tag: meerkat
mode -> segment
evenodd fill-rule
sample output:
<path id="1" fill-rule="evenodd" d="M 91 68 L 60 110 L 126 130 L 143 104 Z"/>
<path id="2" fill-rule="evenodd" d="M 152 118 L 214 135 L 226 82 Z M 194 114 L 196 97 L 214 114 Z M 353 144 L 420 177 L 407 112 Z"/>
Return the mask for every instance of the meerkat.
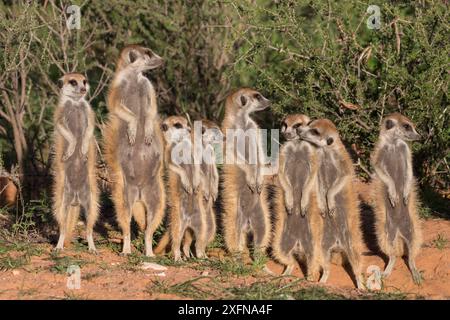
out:
<path id="1" fill-rule="evenodd" d="M 317 280 L 320 269 L 320 239 L 322 223 L 316 202 L 315 187 L 318 164 L 314 148 L 309 143 L 299 139 L 299 135 L 306 129 L 310 119 L 307 115 L 294 114 L 286 117 L 282 122 L 281 132 L 286 141 L 281 147 L 278 176 L 279 184 L 274 197 L 275 221 L 272 249 L 273 257 L 286 266 L 283 275 L 291 275 L 296 262 L 294 254 L 298 255 L 305 260 L 306 270 L 306 278 L 310 280 Z"/>
<path id="2" fill-rule="evenodd" d="M 215 123 L 206 119 L 202 119 L 201 122 L 202 149 L 203 153 L 203 160 L 200 165 L 200 191 L 203 196 L 203 202 L 206 214 L 206 245 L 210 244 L 213 241 L 216 234 L 216 221 L 215 202 L 216 202 L 219 190 L 219 174 L 217 169 L 215 152 L 213 144 L 223 140 L 223 136 L 219 126 Z M 185 236 L 183 243 L 183 251 L 188 257 L 192 241 L 192 234 L 190 233 Z"/>
<path id="3" fill-rule="evenodd" d="M 407 263 L 415 283 L 420 284 L 422 280 L 422 276 L 415 266 L 415 259 L 420 249 L 422 240 L 420 225 L 417 214 L 416 184 L 412 168 L 412 155 L 408 142 L 421 139 L 413 123 L 406 117 L 398 113 L 394 113 L 383 119 L 379 137 L 372 155 L 372 164 L 376 174 L 374 181 L 374 192 L 376 219 L 376 232 L 381 250 L 388 256 L 389 260 L 383 274 L 386 278 L 391 274 L 397 258 L 405 254 L 408 258 Z"/>
<path id="4" fill-rule="evenodd" d="M 149 49 L 138 45 L 129 45 L 122 50 L 118 60 L 115 74 L 108 95 L 107 104 L 109 112 L 109 117 L 104 133 L 104 146 L 105 160 L 111 173 L 112 183 L 112 198 L 115 208 L 118 222 L 123 232 L 123 255 L 130 254 L 131 250 L 130 226 L 132 217 L 134 217 L 140 229 L 144 230 L 145 250 L 145 256 L 153 256 L 152 241 L 154 232 L 163 218 L 165 206 L 165 191 L 163 181 L 163 139 L 159 124 L 156 93 L 152 84 L 143 74 L 162 65 L 163 59 Z"/>
<path id="5" fill-rule="evenodd" d="M 354 175 L 353 163 L 341 140 L 335 125 L 328 119 L 313 120 L 300 135 L 301 139 L 310 143 L 315 148 L 318 162 L 317 181 L 317 202 L 319 210 L 323 217 L 323 228 L 321 238 L 322 266 L 323 272 L 319 282 L 325 283 L 329 276 L 331 255 L 333 251 L 341 252 L 351 266 L 359 290 L 364 288 L 362 279 L 360 257 L 362 250 L 362 238 L 360 228 L 360 218 L 358 198 L 352 183 Z"/>
<path id="6" fill-rule="evenodd" d="M 77 222 L 81 207 L 84 211 L 86 218 L 86 231 L 89 252 L 97 253 L 93 238 L 93 229 L 98 216 L 98 203 L 99 193 L 96 178 L 96 144 L 94 135 L 95 121 L 95 115 L 85 97 L 89 89 L 89 85 L 85 76 L 77 73 L 70 73 L 65 75 L 57 82 L 60 89 L 59 103 L 54 113 L 54 145 L 53 172 L 54 179 L 53 192 L 53 213 L 59 225 L 59 239 L 55 249 L 62 250 L 66 239 L 70 241 L 71 236 Z"/>
<path id="7" fill-rule="evenodd" d="M 181 245 L 184 238 L 183 249 L 184 254 L 187 258 L 191 257 L 189 248 L 193 238 L 195 238 L 195 251 L 198 258 L 206 258 L 207 232 L 206 221 L 207 217 L 203 201 L 203 196 L 200 191 L 201 179 L 200 165 L 194 163 L 193 156 L 193 137 L 191 133 L 191 129 L 186 119 L 179 116 L 171 116 L 164 120 L 161 127 L 164 134 L 166 145 L 165 157 L 168 164 L 168 170 L 169 230 L 171 249 L 175 261 L 181 260 Z M 173 158 L 177 156 L 183 157 L 186 161 L 179 163 Z M 162 242 L 168 244 L 167 237 L 163 235 Z"/>
<path id="8" fill-rule="evenodd" d="M 269 100 L 253 89 L 243 88 L 232 93 L 226 98 L 225 107 L 225 115 L 222 125 L 222 132 L 226 135 L 225 144 L 226 163 L 223 168 L 223 174 L 222 185 L 223 195 L 222 199 L 224 238 L 227 249 L 233 254 L 242 252 L 247 246 L 247 238 L 249 234 L 253 234 L 254 253 L 264 253 L 270 240 L 271 228 L 267 190 L 264 186 L 264 180 L 262 160 L 263 153 L 261 140 L 259 136 L 259 128 L 257 124 L 251 117 L 252 113 L 266 109 L 270 104 Z M 237 137 L 237 148 L 234 142 Z M 246 150 L 239 150 L 243 146 Z"/>

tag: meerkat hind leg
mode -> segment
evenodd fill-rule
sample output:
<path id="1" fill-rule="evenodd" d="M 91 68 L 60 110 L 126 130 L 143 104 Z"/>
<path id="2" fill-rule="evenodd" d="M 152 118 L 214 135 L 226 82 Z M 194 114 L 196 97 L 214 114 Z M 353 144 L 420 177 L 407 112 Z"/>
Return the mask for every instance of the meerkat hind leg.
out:
<path id="1" fill-rule="evenodd" d="M 423 278 L 419 270 L 416 268 L 414 259 L 415 258 L 410 255 L 408 255 L 408 266 L 412 275 L 414 283 L 418 285 L 422 284 Z"/>
<path id="2" fill-rule="evenodd" d="M 389 277 L 392 272 L 396 262 L 397 257 L 395 255 L 391 255 L 387 258 L 389 259 L 388 262 L 387 267 L 386 265 L 384 272 L 383 270 L 382 276 L 385 278 Z"/>
<path id="3" fill-rule="evenodd" d="M 86 239 L 88 243 L 88 251 L 94 254 L 98 254 L 97 253 L 93 237 L 93 230 L 95 223 L 97 219 L 97 211 L 94 203 L 91 201 L 89 192 L 88 194 L 82 193 L 80 197 L 81 199 L 81 206 L 84 211 L 86 219 Z"/>

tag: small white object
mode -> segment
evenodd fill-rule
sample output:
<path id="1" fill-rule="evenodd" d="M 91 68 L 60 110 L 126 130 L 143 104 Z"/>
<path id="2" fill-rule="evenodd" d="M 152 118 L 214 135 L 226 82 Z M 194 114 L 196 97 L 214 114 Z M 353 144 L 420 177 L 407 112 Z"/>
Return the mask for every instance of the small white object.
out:
<path id="1" fill-rule="evenodd" d="M 12 273 L 14 276 L 18 276 L 20 273 L 20 271 L 18 270 L 13 270 Z"/>
<path id="2" fill-rule="evenodd" d="M 372 290 L 376 291 L 381 290 L 382 281 L 381 272 L 379 267 L 374 265 L 370 265 L 367 269 L 367 274 L 369 274 L 369 278 L 368 276 L 366 283 L 366 287 L 370 290 Z"/>
<path id="3" fill-rule="evenodd" d="M 142 270 L 146 270 L 151 269 L 157 271 L 166 271 L 167 269 L 167 267 L 154 263 L 148 262 L 143 262 L 141 268 Z"/>

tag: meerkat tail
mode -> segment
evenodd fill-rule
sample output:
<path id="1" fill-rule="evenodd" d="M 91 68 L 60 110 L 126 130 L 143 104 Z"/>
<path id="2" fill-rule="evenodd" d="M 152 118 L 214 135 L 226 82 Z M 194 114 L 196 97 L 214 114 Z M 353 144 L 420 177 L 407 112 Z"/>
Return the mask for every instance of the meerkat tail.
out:
<path id="1" fill-rule="evenodd" d="M 66 232 L 65 239 L 66 245 L 70 243 L 72 239 L 73 233 L 75 229 L 76 225 L 78 221 L 80 210 L 80 206 L 69 206 L 69 209 L 67 214 L 66 225 Z"/>
<path id="2" fill-rule="evenodd" d="M 140 230 L 142 231 L 146 229 L 146 212 L 145 208 L 142 203 L 138 202 L 133 206 L 132 213 L 132 214 Z"/>
<path id="3" fill-rule="evenodd" d="M 158 244 L 154 250 L 154 253 L 157 255 L 163 255 L 165 252 L 170 242 L 170 235 L 169 231 L 166 231 L 161 238 L 158 243 Z"/>

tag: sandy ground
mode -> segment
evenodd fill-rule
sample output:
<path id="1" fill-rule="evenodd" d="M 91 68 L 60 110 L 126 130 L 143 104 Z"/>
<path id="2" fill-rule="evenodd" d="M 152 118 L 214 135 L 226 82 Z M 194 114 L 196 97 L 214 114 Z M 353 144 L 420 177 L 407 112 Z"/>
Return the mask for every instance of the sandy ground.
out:
<path id="1" fill-rule="evenodd" d="M 81 289 L 68 289 L 67 284 L 67 265 L 55 259 L 51 252 L 51 245 L 43 244 L 39 255 L 32 256 L 29 262 L 20 268 L 0 272 L 0 299 L 163 299 L 184 298 L 173 292 L 166 293 L 162 290 L 155 288 L 155 284 L 173 285 L 199 277 L 205 276 L 204 282 L 222 276 L 221 271 L 211 268 L 196 268 L 190 265 L 174 266 L 169 265 L 163 276 L 156 275 L 154 271 L 140 269 L 140 262 L 134 265 L 130 263 L 130 259 L 120 256 L 109 247 L 103 245 L 99 249 L 99 255 L 95 256 L 88 253 L 85 248 L 69 248 L 58 256 L 62 259 L 68 258 L 81 260 Z M 416 264 L 423 273 L 425 281 L 420 287 L 414 284 L 407 267 L 402 260 L 398 261 L 391 277 L 384 282 L 383 292 L 402 292 L 429 299 L 450 299 L 450 242 L 445 240 L 437 243 L 436 239 L 450 239 L 450 221 L 442 220 L 429 220 L 423 222 L 424 244 Z M 328 283 L 324 285 L 330 292 L 345 292 L 351 295 L 355 290 L 351 278 L 341 265 L 333 265 Z M 230 274 L 220 280 L 227 286 L 244 286 L 256 281 L 271 281 L 271 275 L 251 275 L 241 276 Z M 384 268 L 384 262 L 380 257 L 367 250 L 363 255 L 363 268 L 374 265 Z M 223 259 L 224 253 L 216 248 L 208 254 L 214 259 Z M 280 275 L 283 267 L 270 260 L 269 267 Z M 294 276 L 303 278 L 301 271 L 298 267 L 294 272 Z M 20 253 L 10 252 L 12 256 Z"/>

